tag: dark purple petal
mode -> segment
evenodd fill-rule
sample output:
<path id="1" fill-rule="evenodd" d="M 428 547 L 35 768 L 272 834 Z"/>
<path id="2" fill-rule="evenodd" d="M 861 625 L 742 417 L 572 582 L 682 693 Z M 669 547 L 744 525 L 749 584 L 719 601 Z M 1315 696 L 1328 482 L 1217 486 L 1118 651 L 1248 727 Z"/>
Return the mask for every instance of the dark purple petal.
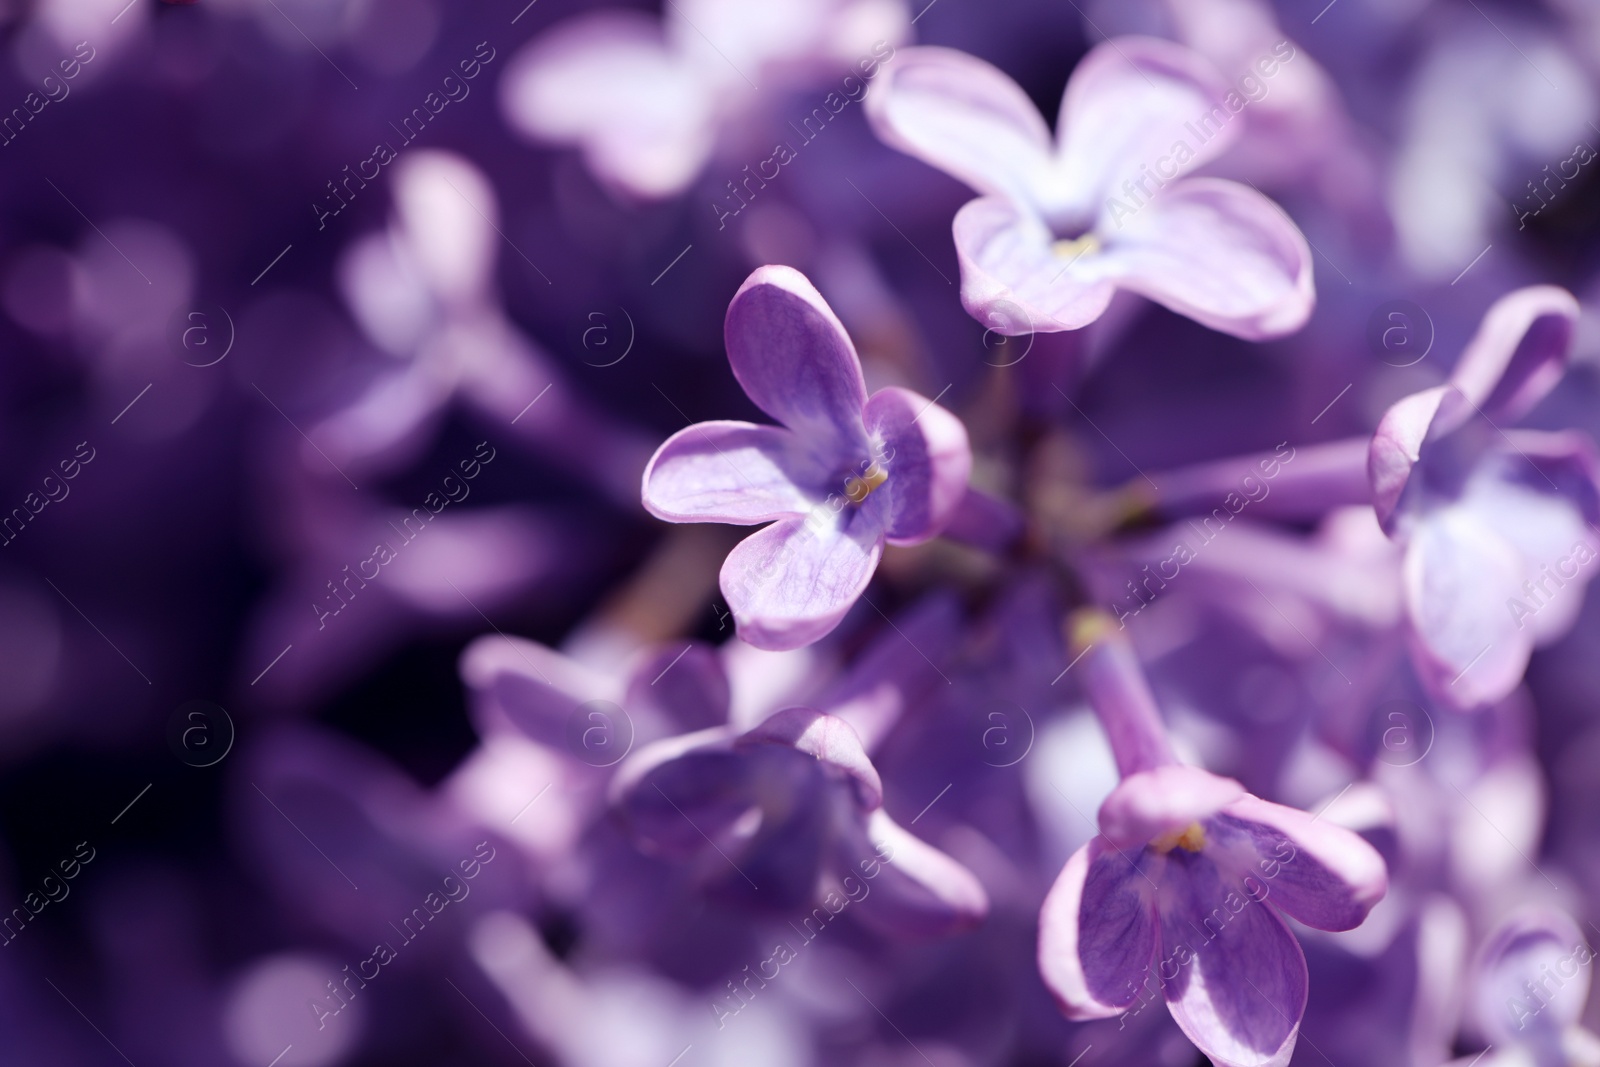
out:
<path id="1" fill-rule="evenodd" d="M 1548 285 L 1527 287 L 1501 297 L 1489 309 L 1453 371 L 1449 381 L 1491 419 L 1513 421 L 1533 407 L 1563 376 L 1580 310 L 1576 299 L 1564 289 Z"/>
<path id="2" fill-rule="evenodd" d="M 1387 868 L 1377 851 L 1357 834 L 1304 812 L 1247 795 L 1231 803 L 1217 819 L 1219 848 L 1224 827 L 1244 833 L 1256 858 L 1234 873 L 1254 879 L 1242 883 L 1257 899 L 1263 899 L 1304 924 L 1321 930 L 1340 931 L 1356 928 L 1387 891 Z"/>
<path id="3" fill-rule="evenodd" d="M 862 413 L 867 430 L 890 458 L 878 462 L 888 473 L 887 481 L 873 492 L 887 496 L 888 527 L 885 535 L 892 544 L 916 544 L 938 535 L 951 518 L 967 490 L 972 460 L 966 429 L 959 419 L 942 407 L 906 389 L 891 387 L 873 393 Z"/>
<path id="4" fill-rule="evenodd" d="M 798 434 L 798 447 L 824 460 L 850 464 L 867 459 L 861 413 L 867 397 L 858 356 L 840 321 L 811 283 L 801 273 L 787 266 L 764 266 L 752 273 L 733 297 L 725 318 L 725 343 L 732 370 L 749 397 L 763 410 Z"/>
<path id="5" fill-rule="evenodd" d="M 623 705 L 633 711 L 648 709 L 661 713 L 670 726 L 689 731 L 722 725 L 728 721 L 730 702 L 729 679 L 715 650 L 698 643 L 687 644 L 675 642 L 661 646 L 634 667 Z"/>
<path id="6" fill-rule="evenodd" d="M 1181 1029 L 1219 1067 L 1284 1067 L 1291 1058 L 1308 997 L 1308 974 L 1304 954 L 1288 927 L 1270 906 L 1252 900 L 1243 890 L 1228 884 L 1209 857 L 1175 848 L 1161 883 L 1171 891 L 1161 903 L 1163 974 L 1177 972 L 1164 986 L 1168 1007 Z"/>
<path id="7" fill-rule="evenodd" d="M 858 886 L 860 915 L 865 922 L 895 936 L 907 938 L 946 936 L 976 926 L 988 913 L 990 903 L 981 883 L 964 865 L 902 828 L 880 809 L 840 835 L 838 848 L 839 880 L 848 897 L 853 878 Z"/>
<path id="8" fill-rule="evenodd" d="M 1116 850 L 1105 838 L 1096 837 L 1073 854 L 1058 876 L 1041 909 L 1038 960 L 1043 979 L 1069 1019 L 1093 1019 L 1114 1016 L 1161 988 L 1155 967 L 1159 934 L 1152 882 L 1129 855 Z"/>
<path id="9" fill-rule="evenodd" d="M 459 672 L 472 697 L 474 712 L 487 727 L 505 722 L 522 733 L 555 749 L 567 744 L 568 719 L 579 706 L 590 701 L 618 701 L 624 692 L 620 681 L 593 670 L 536 642 L 497 635 L 477 638 L 460 655 Z"/>
<path id="10" fill-rule="evenodd" d="M 733 549 L 721 569 L 720 586 L 734 617 L 741 638 L 763 649 L 788 650 L 810 644 L 834 629 L 867 586 L 883 551 L 884 536 L 868 516 L 846 510 L 840 519 L 826 514 L 782 520 L 751 535 Z"/>
<path id="11" fill-rule="evenodd" d="M 737 740 L 735 750 L 743 751 L 762 745 L 783 745 L 814 758 L 836 777 L 851 783 L 855 789 L 860 806 L 868 811 L 882 805 L 882 783 L 854 729 L 845 720 L 808 708 L 796 707 L 779 711 Z"/>
<path id="12" fill-rule="evenodd" d="M 714 521 L 739 525 L 753 525 L 804 513 L 812 501 L 796 481 L 821 485 L 822 477 L 814 462 L 797 448 L 793 434 L 782 428 L 730 421 L 696 423 L 670 436 L 655 453 L 643 474 L 642 497 L 645 508 L 660 519 L 676 522 Z"/>

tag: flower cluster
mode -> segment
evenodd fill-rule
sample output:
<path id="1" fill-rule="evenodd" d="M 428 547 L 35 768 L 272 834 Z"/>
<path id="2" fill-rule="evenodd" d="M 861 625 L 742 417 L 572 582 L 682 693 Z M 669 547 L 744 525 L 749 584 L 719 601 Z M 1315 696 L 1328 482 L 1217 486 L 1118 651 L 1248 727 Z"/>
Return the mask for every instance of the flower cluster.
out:
<path id="1" fill-rule="evenodd" d="M 0 6 L 15 109 L 0 119 L 9 238 L 0 249 L 4 474 L 0 565 L 0 866 L 16 906 L 0 920 L 0 1064 L 121 1062 L 196 1067 L 745 1067 L 1194 1067 L 1600 1067 L 1595 937 L 1600 937 L 1600 607 L 1586 589 L 1599 573 L 1600 19 L 1591 0 L 1321 0 L 690 0 L 449 6 L 442 0 L 45 0 Z"/>

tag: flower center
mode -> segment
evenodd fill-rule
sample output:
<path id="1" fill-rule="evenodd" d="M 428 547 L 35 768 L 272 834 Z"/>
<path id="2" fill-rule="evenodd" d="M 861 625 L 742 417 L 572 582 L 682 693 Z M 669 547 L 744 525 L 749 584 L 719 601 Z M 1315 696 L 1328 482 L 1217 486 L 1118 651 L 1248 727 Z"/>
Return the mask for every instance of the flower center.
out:
<path id="1" fill-rule="evenodd" d="M 1205 832 L 1200 823 L 1194 822 L 1180 831 L 1169 831 L 1159 835 L 1150 841 L 1150 846 L 1160 853 L 1165 854 L 1171 852 L 1173 848 L 1180 847 L 1192 853 L 1198 853 L 1205 845 Z"/>
<path id="2" fill-rule="evenodd" d="M 872 462 L 861 476 L 850 476 L 845 483 L 845 495 L 853 504 L 860 505 L 875 490 L 886 482 L 889 472 L 876 462 Z"/>
<path id="3" fill-rule="evenodd" d="M 1098 237 L 1091 231 L 1073 239 L 1057 239 L 1052 244 L 1052 250 L 1055 255 L 1070 262 L 1099 251 L 1102 246 Z"/>

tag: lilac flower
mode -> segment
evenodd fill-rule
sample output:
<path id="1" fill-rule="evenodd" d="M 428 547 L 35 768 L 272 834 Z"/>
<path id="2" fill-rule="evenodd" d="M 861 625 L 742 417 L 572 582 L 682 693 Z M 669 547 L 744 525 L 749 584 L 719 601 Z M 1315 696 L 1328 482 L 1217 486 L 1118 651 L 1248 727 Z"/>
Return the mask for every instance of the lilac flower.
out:
<path id="1" fill-rule="evenodd" d="M 1563 289 L 1543 286 L 1517 290 L 1492 305 L 1447 383 L 1409 396 L 1389 408 L 1372 440 L 1369 464 L 1374 506 L 1385 531 L 1405 548 L 1404 588 L 1414 661 L 1434 696 L 1457 708 L 1470 708 L 1501 699 L 1520 682 L 1534 647 L 1549 642 L 1572 627 L 1599 554 L 1592 526 L 1600 516 L 1600 464 L 1593 441 L 1583 434 L 1501 428 L 1522 416 L 1553 388 L 1562 375 L 1578 313 L 1577 301 Z"/>
<path id="2" fill-rule="evenodd" d="M 994 67 L 969 55 L 943 48 L 904 49 L 868 100 L 868 115 L 882 140 L 963 180 L 982 195 L 959 210 L 952 226 L 962 275 L 962 301 L 972 315 L 1002 334 L 1077 330 L 1101 317 L 1117 289 L 1134 291 L 1215 329 L 1254 341 L 1291 333 L 1306 322 L 1314 302 L 1310 253 L 1303 236 L 1275 204 L 1246 186 L 1218 179 L 1181 177 L 1224 152 L 1243 124 L 1231 121 L 1244 104 L 1201 57 L 1174 43 L 1127 36 L 1107 42 L 1090 53 L 1073 73 L 1063 98 L 1055 141 L 1023 90 Z"/>
<path id="3" fill-rule="evenodd" d="M 649 852 L 691 862 L 699 880 L 715 895 L 776 911 L 816 903 L 838 915 L 847 905 L 865 922 L 903 937 L 946 933 L 975 924 L 988 911 L 988 898 L 980 882 L 960 863 L 900 827 L 883 808 L 883 783 L 868 754 L 910 703 L 921 700 L 934 676 L 925 658 L 948 650 L 956 634 L 954 612 L 947 598 L 934 598 L 909 611 L 840 678 L 816 696 L 817 708 L 789 707 L 763 717 L 748 730 L 732 722 L 647 744 L 621 765 L 611 783 L 611 799 L 637 842 Z M 702 713 L 718 712 L 711 689 Z"/>
<path id="4" fill-rule="evenodd" d="M 1516 1062 L 1549 1065 L 1595 1062 L 1600 1056 L 1600 1037 L 1582 1026 L 1583 1010 L 1588 998 L 1595 955 L 1577 924 L 1565 912 L 1549 907 L 1527 906 L 1510 915 L 1495 928 L 1478 953 L 1469 1014 L 1475 1032 L 1489 1042 L 1491 1055 L 1481 1058 L 1495 1067 L 1508 1067 Z"/>
<path id="5" fill-rule="evenodd" d="M 1074 644 L 1083 650 L 1082 683 L 1111 740 L 1122 781 L 1099 809 L 1100 835 L 1072 855 L 1042 907 L 1038 958 L 1044 979 L 1069 1017 L 1090 1020 L 1139 1010 L 1159 991 L 1180 1028 L 1213 1061 L 1226 1067 L 1262 1067 L 1289 1063 L 1309 990 L 1305 957 L 1279 911 L 1320 930 L 1347 930 L 1359 925 L 1388 888 L 1384 862 L 1373 848 L 1349 831 L 1246 793 L 1238 783 L 1177 763 L 1131 647 L 1102 612 L 1088 612 L 1074 621 Z"/>
<path id="6" fill-rule="evenodd" d="M 902 0 L 786 0 L 756 5 L 727 0 L 684 0 L 667 5 L 661 21 L 638 12 L 615 10 L 570 19 L 544 34 L 515 58 L 504 82 L 503 109 L 511 125 L 537 141 L 581 146 L 588 168 L 601 180 L 636 198 L 659 199 L 676 195 L 688 187 L 713 156 L 730 127 L 756 109 L 757 92 L 799 87 L 852 62 L 869 78 L 909 28 Z"/>
<path id="7" fill-rule="evenodd" d="M 837 318 L 810 283 L 791 267 L 769 266 L 756 270 L 734 296 L 726 314 L 725 335 L 730 365 L 748 396 L 783 428 L 727 420 L 690 425 L 662 443 L 643 474 L 644 507 L 671 522 L 773 523 L 736 546 L 721 569 L 721 586 L 743 640 L 766 649 L 794 649 L 830 633 L 865 590 L 886 544 L 915 544 L 934 538 L 950 522 L 966 491 L 972 460 L 965 429 L 956 416 L 905 388 L 887 387 L 867 397 L 858 354 Z"/>

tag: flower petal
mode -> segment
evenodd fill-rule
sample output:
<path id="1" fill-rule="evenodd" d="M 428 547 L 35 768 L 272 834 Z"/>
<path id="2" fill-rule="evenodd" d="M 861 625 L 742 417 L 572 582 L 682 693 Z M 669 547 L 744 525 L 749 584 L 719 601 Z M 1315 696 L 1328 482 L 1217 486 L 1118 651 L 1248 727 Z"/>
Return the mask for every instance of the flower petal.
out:
<path id="1" fill-rule="evenodd" d="M 961 863 L 899 826 L 880 808 L 838 839 L 841 876 L 859 877 L 865 893 L 859 900 L 861 919 L 881 930 L 905 938 L 944 936 L 972 927 L 987 915 L 990 902 L 979 880 Z"/>
<path id="2" fill-rule="evenodd" d="M 1097 46 L 1076 66 L 1062 99 L 1058 128 L 1061 190 L 1066 199 L 1062 205 L 1085 229 L 1103 212 L 1106 199 L 1118 195 L 1123 181 L 1140 179 L 1142 170 L 1153 171 L 1182 141 L 1192 158 L 1182 165 L 1188 171 L 1222 154 L 1243 129 L 1223 102 L 1228 88 L 1212 65 L 1199 54 L 1172 42 L 1146 37 L 1120 37 Z"/>
<path id="3" fill-rule="evenodd" d="M 735 618 L 739 636 L 749 643 L 770 650 L 788 650 L 810 644 L 834 629 L 866 587 L 882 553 L 884 538 L 880 529 L 858 511 L 846 511 L 841 519 L 784 519 L 750 536 L 734 548 L 721 569 L 720 586 Z"/>
<path id="4" fill-rule="evenodd" d="M 1163 884 L 1172 888 L 1162 907 L 1162 948 L 1176 974 L 1165 983 L 1165 995 L 1174 1020 L 1195 1045 L 1219 1067 L 1284 1067 L 1292 1056 L 1308 995 L 1308 974 L 1304 954 L 1290 930 L 1271 907 L 1252 900 L 1225 882 L 1216 866 L 1207 856 L 1174 850 Z"/>
<path id="5" fill-rule="evenodd" d="M 595 671 L 543 645 L 523 639 L 496 635 L 476 638 L 460 655 L 459 672 L 472 697 L 474 713 L 481 719 L 502 720 L 536 741 L 565 750 L 569 718 L 578 707 L 589 701 L 618 701 L 622 696 L 621 686 L 611 677 Z"/>
<path id="6" fill-rule="evenodd" d="M 588 166 L 600 178 L 640 198 L 664 198 L 684 190 L 707 162 L 715 144 L 714 102 L 710 83 L 665 47 L 660 20 L 631 10 L 574 18 L 545 33 L 512 59 L 501 86 L 502 109 L 512 127 L 542 142 L 582 145 Z"/>
<path id="7" fill-rule="evenodd" d="M 1472 708 L 1503 698 L 1520 682 L 1532 652 L 1532 637 L 1507 606 L 1521 595 L 1522 563 L 1514 548 L 1468 510 L 1454 506 L 1440 509 L 1417 525 L 1403 563 L 1403 580 L 1417 669 L 1436 697 L 1460 709 Z"/>
<path id="8" fill-rule="evenodd" d="M 1110 843 L 1120 848 L 1140 848 L 1161 834 L 1182 830 L 1195 822 L 1207 819 L 1244 794 L 1244 789 L 1238 782 L 1212 774 L 1199 768 L 1174 764 L 1128 775 L 1105 799 L 1098 814 L 1100 830 Z"/>
<path id="9" fill-rule="evenodd" d="M 821 484 L 823 477 L 811 460 L 798 449 L 792 433 L 781 428 L 734 421 L 697 422 L 673 434 L 658 449 L 643 474 L 642 497 L 645 508 L 658 518 L 675 522 L 713 521 L 741 525 L 752 525 L 801 514 L 811 506 L 811 500 L 796 480 Z"/>
<path id="10" fill-rule="evenodd" d="M 731 698 L 729 678 L 715 649 L 694 642 L 684 647 L 675 642 L 662 645 L 633 668 L 624 703 L 627 708 L 660 712 L 669 724 L 683 730 L 698 730 L 722 725 L 728 721 Z"/>
<path id="11" fill-rule="evenodd" d="M 763 266 L 752 273 L 732 299 L 725 320 L 725 343 L 732 370 L 749 397 L 765 412 L 786 425 L 800 437 L 799 446 L 825 462 L 865 460 L 865 435 L 860 418 L 866 395 L 859 358 L 842 324 L 814 287 L 801 273 L 787 266 Z"/>
<path id="12" fill-rule="evenodd" d="M 1473 414 L 1462 393 L 1450 385 L 1442 385 L 1406 396 L 1391 406 L 1380 421 L 1372 440 L 1368 460 L 1374 510 L 1384 531 L 1392 537 L 1401 532 L 1400 523 L 1404 516 L 1401 507 L 1415 467 L 1419 463 L 1424 445 L 1448 434 Z"/>
<path id="13" fill-rule="evenodd" d="M 1218 826 L 1216 846 L 1223 849 L 1229 843 L 1220 839 L 1228 828 L 1242 833 L 1254 858 L 1245 872 L 1266 888 L 1257 895 L 1304 924 L 1321 930 L 1340 931 L 1356 928 L 1387 891 L 1387 869 L 1379 853 L 1356 833 L 1293 808 L 1268 802 L 1249 794 L 1231 803 L 1215 821 Z"/>
<path id="14" fill-rule="evenodd" d="M 1310 249 L 1299 230 L 1277 204 L 1245 185 L 1213 178 L 1195 178 L 1169 185 L 1144 205 L 1118 211 L 1116 220 L 1103 223 L 1104 251 L 1096 257 L 1098 274 L 1211 328 L 1251 341 L 1292 334 L 1307 322 L 1315 302 Z"/>
<path id="15" fill-rule="evenodd" d="M 1490 418 L 1516 420 L 1545 396 L 1563 376 L 1580 309 L 1576 299 L 1563 288 L 1545 285 L 1522 288 L 1500 298 L 1489 309 L 1452 373 L 1449 381 Z"/>
<path id="16" fill-rule="evenodd" d="M 881 780 L 854 729 L 842 719 L 809 708 L 795 707 L 779 711 L 737 740 L 735 747 L 740 750 L 763 744 L 785 745 L 814 758 L 837 776 L 854 784 L 860 806 L 869 810 L 881 807 L 883 790 Z"/>
<path id="17" fill-rule="evenodd" d="M 966 492 L 973 459 L 966 429 L 960 420 L 944 408 L 905 388 L 889 387 L 872 394 L 863 412 L 864 424 L 874 440 L 885 446 L 887 481 L 876 491 L 886 494 L 889 500 L 887 538 L 894 544 L 916 544 L 938 535 L 946 527 Z"/>
<path id="18" fill-rule="evenodd" d="M 1099 318 L 1106 310 L 1116 287 L 1109 280 L 1087 273 L 1072 259 L 1057 255 L 1052 248 L 1053 236 L 1044 222 L 1030 211 L 1000 196 L 976 199 L 958 210 L 952 230 L 961 271 L 961 300 L 970 314 L 998 334 L 1012 336 L 1080 329 Z"/>
<path id="19" fill-rule="evenodd" d="M 942 170 L 981 193 L 1003 195 L 1021 204 L 1034 203 L 1051 170 L 1052 141 L 1044 120 L 1023 90 L 997 67 L 968 54 L 943 47 L 914 47 L 897 51 L 893 63 L 886 66 L 866 98 L 866 114 L 878 137 L 889 145 Z"/>
<path id="20" fill-rule="evenodd" d="M 1075 851 L 1058 876 L 1041 908 L 1038 959 L 1041 975 L 1067 1017 L 1077 1020 L 1106 1018 L 1125 1011 L 1138 1000 L 1160 987 L 1155 968 L 1159 930 L 1151 885 L 1146 875 L 1099 836 Z"/>

